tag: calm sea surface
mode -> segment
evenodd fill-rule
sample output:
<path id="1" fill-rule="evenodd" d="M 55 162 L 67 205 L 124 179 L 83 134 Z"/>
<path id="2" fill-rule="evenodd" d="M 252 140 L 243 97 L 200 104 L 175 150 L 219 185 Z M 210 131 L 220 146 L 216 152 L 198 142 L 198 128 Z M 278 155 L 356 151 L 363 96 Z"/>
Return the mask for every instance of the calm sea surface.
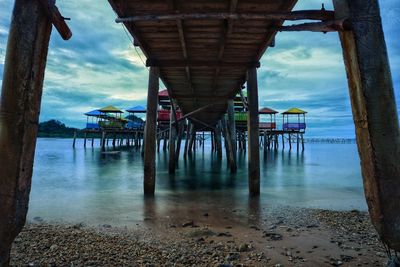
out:
<path id="1" fill-rule="evenodd" d="M 49 221 L 82 222 L 93 224 L 110 223 L 125 225 L 140 221 L 153 214 L 160 216 L 169 216 L 175 212 L 192 212 L 197 209 L 252 209 L 247 192 L 247 163 L 245 154 L 238 154 L 238 172 L 232 176 L 228 170 L 225 157 L 221 160 L 211 155 L 209 147 L 205 146 L 205 152 L 200 148 L 194 156 L 185 161 L 181 158 L 175 175 L 169 176 L 168 171 L 167 153 L 162 151 L 157 154 L 157 168 L 156 197 L 149 202 L 143 195 L 142 158 L 140 152 L 132 148 L 121 148 L 119 154 L 102 154 L 98 146 L 99 142 L 95 139 L 95 147 L 83 149 L 83 140 L 77 140 L 76 148 L 72 149 L 72 139 L 38 139 L 28 219 L 39 217 Z M 345 210 L 354 209 L 367 210 L 363 192 L 359 160 L 355 144 L 306 144 L 306 150 L 302 152 L 284 150 L 261 152 L 261 194 L 258 205 L 264 208 L 278 205 Z"/>

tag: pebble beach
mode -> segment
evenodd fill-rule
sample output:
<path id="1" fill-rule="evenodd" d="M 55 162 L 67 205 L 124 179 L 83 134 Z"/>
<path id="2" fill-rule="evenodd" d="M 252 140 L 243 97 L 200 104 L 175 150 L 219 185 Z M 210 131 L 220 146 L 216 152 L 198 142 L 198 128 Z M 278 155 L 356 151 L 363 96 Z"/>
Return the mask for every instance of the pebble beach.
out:
<path id="1" fill-rule="evenodd" d="M 375 230 L 371 224 L 367 213 L 356 211 L 334 211 L 285 207 L 279 207 L 264 213 L 261 218 L 259 214 L 249 214 L 245 220 L 235 220 L 240 214 L 240 210 L 231 210 L 224 213 L 201 212 L 190 217 L 177 215 L 166 218 L 149 217 L 134 226 L 92 225 L 47 222 L 39 218 L 29 222 L 14 242 L 11 257 L 11 266 L 221 266 L 273 266 L 277 267 L 288 266 L 386 266 L 387 256 Z"/>

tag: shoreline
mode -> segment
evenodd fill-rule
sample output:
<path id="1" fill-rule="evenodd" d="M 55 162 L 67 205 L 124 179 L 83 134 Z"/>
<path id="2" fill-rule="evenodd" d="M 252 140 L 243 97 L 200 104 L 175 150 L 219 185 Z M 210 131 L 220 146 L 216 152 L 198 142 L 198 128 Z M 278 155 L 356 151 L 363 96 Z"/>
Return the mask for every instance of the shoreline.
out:
<path id="1" fill-rule="evenodd" d="M 320 266 L 383 266 L 387 261 L 385 251 L 379 240 L 366 212 L 352 211 L 338 211 L 284 207 L 278 207 L 241 216 L 240 211 L 232 210 L 209 212 L 200 211 L 187 214 L 176 213 L 166 217 L 148 216 L 141 222 L 129 227 L 116 227 L 111 225 L 87 226 L 81 223 L 76 224 L 54 223 L 28 223 L 15 241 L 11 255 L 11 266 L 175 266 Z"/>

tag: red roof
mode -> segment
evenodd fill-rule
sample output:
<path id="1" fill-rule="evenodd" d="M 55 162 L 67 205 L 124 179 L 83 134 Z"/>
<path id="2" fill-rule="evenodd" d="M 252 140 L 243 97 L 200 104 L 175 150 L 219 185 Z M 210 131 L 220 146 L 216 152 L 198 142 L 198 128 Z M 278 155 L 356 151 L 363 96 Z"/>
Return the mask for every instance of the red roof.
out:
<path id="1" fill-rule="evenodd" d="M 260 110 L 259 109 L 259 114 L 275 114 L 279 113 L 278 111 L 265 107 L 263 108 Z"/>
<path id="2" fill-rule="evenodd" d="M 164 97 L 168 97 L 168 91 L 166 88 L 165 90 L 159 91 L 158 96 L 161 97 L 159 96 Z"/>

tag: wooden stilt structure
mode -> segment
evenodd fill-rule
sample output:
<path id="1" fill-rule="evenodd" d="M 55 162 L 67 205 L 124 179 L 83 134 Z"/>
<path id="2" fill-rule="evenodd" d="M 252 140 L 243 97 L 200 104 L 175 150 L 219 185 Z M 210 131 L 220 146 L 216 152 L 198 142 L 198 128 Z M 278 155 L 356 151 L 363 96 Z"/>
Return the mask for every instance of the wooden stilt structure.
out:
<path id="1" fill-rule="evenodd" d="M 155 146 L 156 140 L 156 132 L 157 110 L 157 98 L 159 87 L 159 69 L 156 67 L 151 67 L 149 74 L 149 79 L 147 100 L 147 104 L 146 121 L 145 128 L 144 161 L 144 195 L 154 195 L 155 189 L 155 181 L 156 177 L 155 162 L 156 150 Z"/>
<path id="2" fill-rule="evenodd" d="M 84 148 L 86 148 L 87 134 L 85 131 L 84 136 Z"/>
<path id="3" fill-rule="evenodd" d="M 14 7 L 8 40 L 1 94 L 0 115 L 0 173 L 1 177 L 0 196 L 0 266 L 8 266 L 11 246 L 14 239 L 20 232 L 25 223 L 28 206 L 35 150 L 44 75 L 49 42 L 52 26 L 51 22 L 39 1 L 29 1 L 17 0 Z"/>
<path id="4" fill-rule="evenodd" d="M 235 142 L 232 140 L 231 135 L 231 131 L 229 128 L 227 123 L 226 122 L 225 118 L 222 118 L 223 122 L 225 135 L 225 140 L 226 152 L 228 163 L 231 173 L 236 173 L 237 169 L 236 162 L 235 152 L 233 147 Z"/>
<path id="5" fill-rule="evenodd" d="M 77 134 L 75 130 L 73 138 L 73 143 L 72 147 L 75 148 L 76 142 L 76 140 Z"/>
<path id="6" fill-rule="evenodd" d="M 221 131 L 221 123 L 219 120 L 215 129 L 214 136 L 215 134 L 216 151 L 219 158 L 223 157 L 222 156 L 222 148 Z"/>
<path id="7" fill-rule="evenodd" d="M 176 141 L 177 129 L 176 125 L 174 125 L 175 120 L 175 116 L 173 114 L 175 109 L 173 108 L 171 108 L 170 113 L 170 117 L 169 136 L 169 173 L 175 173 L 176 159 L 176 146 L 175 148 Z M 170 105 L 174 105 L 173 101 Z"/>
<path id="8" fill-rule="evenodd" d="M 228 100 L 228 108 L 227 112 L 228 116 L 228 128 L 230 137 L 230 141 L 232 144 L 233 151 L 236 155 L 237 148 L 236 137 L 236 124 L 234 114 L 234 104 L 233 100 Z"/>
<path id="9" fill-rule="evenodd" d="M 372 221 L 384 243 L 394 250 L 400 251 L 400 166 L 399 162 L 400 156 L 400 135 L 397 111 L 392 80 L 380 14 L 378 0 L 333 0 L 337 19 L 350 17 L 352 31 L 339 32 L 349 84 L 350 96 L 355 125 L 358 148 L 361 162 L 365 193 Z"/>
<path id="10" fill-rule="evenodd" d="M 249 193 L 254 196 L 260 194 L 260 168 L 259 149 L 258 145 L 259 135 L 259 123 L 258 100 L 257 70 L 256 68 L 250 68 L 247 73 L 247 87 L 248 109 L 247 113 L 248 115 L 247 123 L 248 127 L 248 175 Z"/>
<path id="11" fill-rule="evenodd" d="M 186 123 L 182 122 L 179 124 L 178 137 L 177 135 L 176 149 L 175 158 L 176 163 L 178 162 L 180 154 L 182 138 L 185 128 L 185 124 Z"/>
<path id="12" fill-rule="evenodd" d="M 104 131 L 103 130 L 102 135 L 101 142 L 102 140 L 101 146 L 101 150 L 104 151 L 105 151 L 106 141 L 106 132 Z"/>
<path id="13" fill-rule="evenodd" d="M 189 139 L 188 149 L 188 153 L 190 153 L 190 155 L 193 150 L 193 146 L 195 133 L 194 124 L 192 123 L 191 125 Z"/>

